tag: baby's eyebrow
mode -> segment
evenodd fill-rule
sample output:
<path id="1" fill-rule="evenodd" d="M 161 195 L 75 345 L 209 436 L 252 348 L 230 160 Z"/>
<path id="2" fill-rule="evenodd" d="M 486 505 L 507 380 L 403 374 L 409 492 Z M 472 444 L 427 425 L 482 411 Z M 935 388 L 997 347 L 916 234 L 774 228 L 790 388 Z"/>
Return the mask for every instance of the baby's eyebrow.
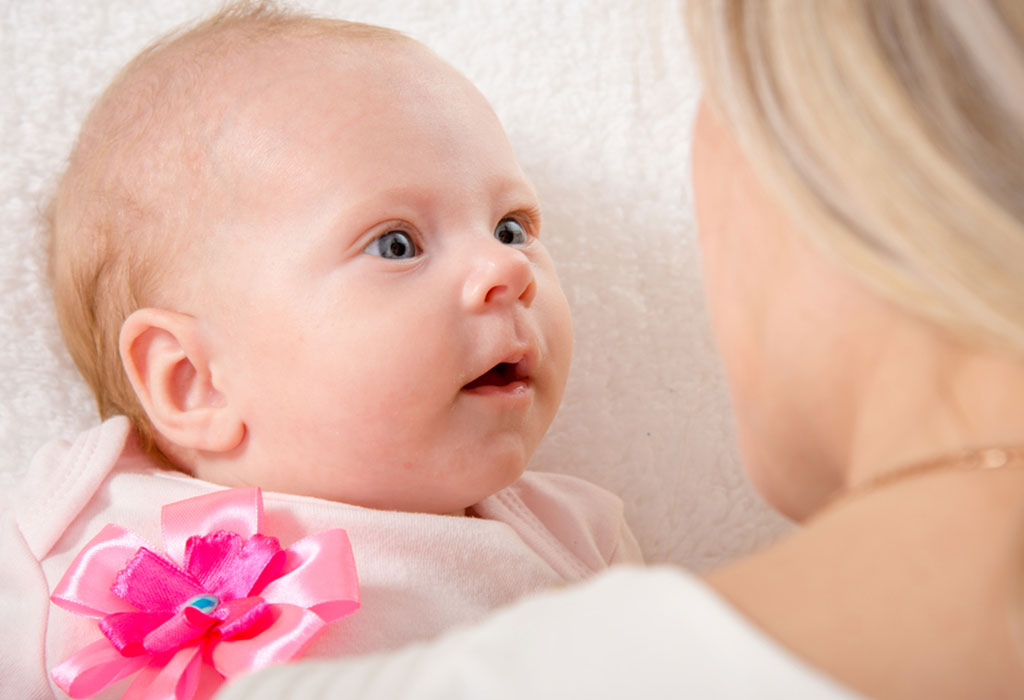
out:
<path id="1" fill-rule="evenodd" d="M 490 188 L 499 198 L 511 201 L 520 201 L 524 203 L 530 203 L 526 206 L 537 207 L 538 196 L 532 184 L 524 178 L 502 178 L 494 183 Z"/>
<path id="2" fill-rule="evenodd" d="M 426 208 L 437 200 L 436 188 L 414 185 L 403 185 L 380 188 L 365 196 L 355 199 L 343 198 L 337 214 L 339 221 L 348 221 L 353 222 L 364 217 L 371 219 L 378 218 L 382 215 L 389 217 L 402 218 L 403 214 Z M 372 225 L 375 221 L 366 221 L 367 225 Z"/>
<path id="3" fill-rule="evenodd" d="M 366 212 L 374 212 L 401 219 L 404 212 L 428 211 L 438 203 L 438 188 L 436 184 L 408 184 L 381 188 L 366 197 L 355 200 L 346 201 L 338 212 L 339 220 L 351 220 Z M 476 196 L 486 197 L 509 211 L 520 210 L 539 214 L 538 197 L 531 183 L 523 178 L 502 177 L 481 182 Z"/>

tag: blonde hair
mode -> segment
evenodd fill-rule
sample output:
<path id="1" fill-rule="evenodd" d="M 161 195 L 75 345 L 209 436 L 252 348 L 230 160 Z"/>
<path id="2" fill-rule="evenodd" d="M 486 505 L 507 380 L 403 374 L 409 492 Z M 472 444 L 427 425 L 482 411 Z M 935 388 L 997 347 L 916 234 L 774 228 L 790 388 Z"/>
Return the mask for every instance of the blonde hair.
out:
<path id="1" fill-rule="evenodd" d="M 790 208 L 816 243 L 879 294 L 973 343 L 1024 353 L 1024 5 L 1017 0 L 691 0 L 688 7 L 689 32 L 712 107 L 729 125 L 763 179 Z"/>
<path id="2" fill-rule="evenodd" d="M 268 1 L 234 2 L 212 16 L 159 38 L 124 67 L 99 99 L 85 121 L 46 216 L 51 284 L 61 331 L 72 358 L 94 393 L 101 418 L 123 413 L 132 420 L 146 449 L 168 461 L 155 446 L 153 429 L 123 369 L 119 351 L 119 332 L 124 321 L 135 309 L 160 304 L 162 291 L 172 285 L 188 248 L 201 241 L 201 234 L 192 233 L 205 205 L 203 187 L 209 165 L 203 155 L 205 147 L 216 137 L 203 106 L 219 83 L 214 78 L 222 62 L 237 52 L 283 36 L 300 39 L 409 41 L 404 35 L 382 27 L 321 18 L 280 8 Z M 168 206 L 168 192 L 176 198 L 177 206 Z"/>

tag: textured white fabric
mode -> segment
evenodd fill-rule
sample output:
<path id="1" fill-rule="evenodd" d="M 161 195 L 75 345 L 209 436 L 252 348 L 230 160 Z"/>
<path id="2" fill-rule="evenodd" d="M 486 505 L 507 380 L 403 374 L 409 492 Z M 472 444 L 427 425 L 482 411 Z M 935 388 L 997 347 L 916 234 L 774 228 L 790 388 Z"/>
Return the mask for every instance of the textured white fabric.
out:
<path id="1" fill-rule="evenodd" d="M 477 621 L 492 609 L 544 589 L 589 578 L 612 563 L 641 563 L 639 548 L 624 524 L 621 500 L 598 487 L 562 474 L 528 473 L 516 483 L 473 507 L 477 517 L 454 517 L 373 510 L 311 498 L 264 492 L 263 533 L 279 538 L 284 547 L 315 532 L 340 527 L 349 533 L 360 583 L 361 609 L 350 617 L 329 626 L 305 654 L 311 658 L 340 658 L 432 638 L 456 625 Z M 12 506 L 24 548 L 12 547 L 4 568 L 15 580 L 36 586 L 4 615 L 8 629 L 25 630 L 34 641 L 45 627 L 45 666 L 49 668 L 101 636 L 94 621 L 46 605 L 47 590 L 52 591 L 82 547 L 110 522 L 128 528 L 160 550 L 160 506 L 220 489 L 216 485 L 156 468 L 135 446 L 127 419 L 118 416 L 79 436 L 73 443 L 59 442 L 46 446 L 33 461 L 25 486 L 31 493 L 46 492 L 42 500 L 16 499 Z M 25 637 L 7 634 L 0 643 L 4 658 L 21 659 L 4 677 L 5 688 L 45 696 L 41 674 L 43 645 L 29 646 Z M 119 697 L 124 683 L 97 697 Z"/>
<path id="2" fill-rule="evenodd" d="M 241 679 L 220 691 L 216 700 L 318 700 L 322 698 L 359 698 L 363 700 L 476 700 L 504 700 L 668 698 L 707 700 L 854 700 L 859 697 L 802 663 L 760 632 L 699 581 L 676 570 L 618 568 L 572 590 L 549 593 L 527 600 L 494 616 L 483 625 L 454 632 L 429 645 L 415 645 L 404 650 L 337 662 L 312 662 L 272 668 Z"/>
<path id="3" fill-rule="evenodd" d="M 690 126 L 699 90 L 686 48 L 678 0 L 315 0 L 304 4 L 322 13 L 394 26 L 424 41 L 477 83 L 501 116 L 523 165 L 539 190 L 545 215 L 544 232 L 573 308 L 577 338 L 574 365 L 562 411 L 532 464 L 533 468 L 582 476 L 620 494 L 648 560 L 667 561 L 701 569 L 772 538 L 782 527 L 750 493 L 738 467 L 728 409 L 704 314 L 688 191 Z M 159 33 L 219 5 L 221 0 L 3 0 L 0 4 L 0 64 L 4 93 L 0 103 L 0 440 L 0 488 L 24 472 L 35 449 L 54 436 L 71 435 L 96 422 L 90 396 L 72 366 L 58 336 L 46 287 L 38 218 L 88 106 L 122 64 Z"/>

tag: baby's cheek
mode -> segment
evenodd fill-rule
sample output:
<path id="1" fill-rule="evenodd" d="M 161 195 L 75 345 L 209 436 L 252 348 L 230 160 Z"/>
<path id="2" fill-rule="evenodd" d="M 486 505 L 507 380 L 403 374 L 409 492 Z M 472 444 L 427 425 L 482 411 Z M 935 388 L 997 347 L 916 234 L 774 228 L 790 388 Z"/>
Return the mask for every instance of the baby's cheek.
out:
<path id="1" fill-rule="evenodd" d="M 549 313 L 549 340 L 561 374 L 567 375 L 572 355 L 574 336 L 572 320 L 567 301 L 559 289 L 558 297 L 552 301 L 552 307 Z"/>

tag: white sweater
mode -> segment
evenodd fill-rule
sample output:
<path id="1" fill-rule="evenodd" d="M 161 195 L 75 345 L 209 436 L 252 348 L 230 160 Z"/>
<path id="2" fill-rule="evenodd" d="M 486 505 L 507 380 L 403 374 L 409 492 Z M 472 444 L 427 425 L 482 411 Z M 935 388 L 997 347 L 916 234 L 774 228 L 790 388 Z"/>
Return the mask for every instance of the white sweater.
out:
<path id="1" fill-rule="evenodd" d="M 362 700 L 561 700 L 567 698 L 607 699 L 764 700 L 857 700 L 860 696 L 844 688 L 781 648 L 697 579 L 672 568 L 637 569 L 621 567 L 578 586 L 533 597 L 496 614 L 482 624 L 448 634 L 435 641 L 392 652 L 333 662 L 306 662 L 266 669 L 238 680 L 222 689 L 215 700 L 316 700 L 330 698 L 358 698 Z"/>

